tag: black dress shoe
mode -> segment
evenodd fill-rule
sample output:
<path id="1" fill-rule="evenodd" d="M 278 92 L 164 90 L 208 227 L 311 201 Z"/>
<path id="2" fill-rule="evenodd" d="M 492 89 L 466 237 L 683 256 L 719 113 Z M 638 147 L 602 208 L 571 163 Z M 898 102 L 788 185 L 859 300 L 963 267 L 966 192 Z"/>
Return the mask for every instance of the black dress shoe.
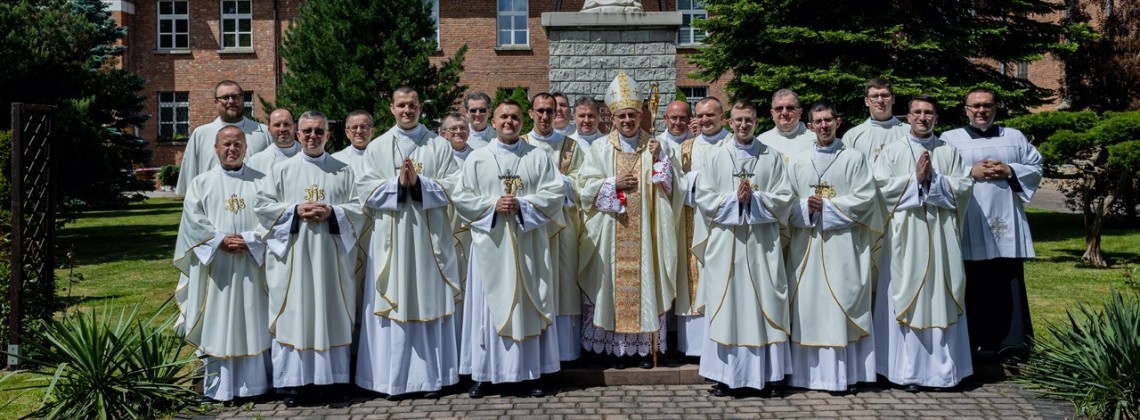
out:
<path id="1" fill-rule="evenodd" d="M 627 364 L 626 363 L 623 359 L 619 358 L 613 364 L 613 368 L 620 370 L 622 370 L 627 368 Z"/>
<path id="2" fill-rule="evenodd" d="M 294 396 L 288 396 L 290 397 L 285 397 L 282 401 L 282 402 L 286 407 L 291 408 L 296 407 L 300 405 L 300 402 L 298 398 Z"/>
<path id="3" fill-rule="evenodd" d="M 770 384 L 760 391 L 760 396 L 766 398 L 781 398 L 785 396 L 783 385 Z"/>
<path id="4" fill-rule="evenodd" d="M 847 387 L 847 394 L 851 395 L 855 395 L 859 392 L 859 388 L 857 384 L 853 384 Z"/>
<path id="5" fill-rule="evenodd" d="M 732 390 L 726 385 L 722 383 L 719 383 L 710 391 L 713 396 L 718 397 L 727 397 L 731 395 Z"/>
<path id="6" fill-rule="evenodd" d="M 544 397 L 547 395 L 546 394 L 543 388 L 539 387 L 535 386 L 537 387 L 532 388 L 529 395 L 532 397 Z"/>
<path id="7" fill-rule="evenodd" d="M 903 387 L 903 390 L 910 393 L 917 393 L 921 391 L 920 387 L 918 385 L 914 384 L 908 384 Z"/>
<path id="8" fill-rule="evenodd" d="M 441 397 L 441 393 L 438 391 L 430 391 L 432 392 L 427 392 L 423 394 L 423 398 L 428 399 L 438 399 Z"/>
<path id="9" fill-rule="evenodd" d="M 652 360 L 647 358 L 648 359 L 643 359 L 638 363 L 638 367 L 642 369 L 652 369 L 654 366 Z"/>
<path id="10" fill-rule="evenodd" d="M 486 382 L 482 382 L 476 381 L 471 387 L 468 391 L 469 397 L 474 398 L 482 398 L 485 396 L 485 392 Z"/>

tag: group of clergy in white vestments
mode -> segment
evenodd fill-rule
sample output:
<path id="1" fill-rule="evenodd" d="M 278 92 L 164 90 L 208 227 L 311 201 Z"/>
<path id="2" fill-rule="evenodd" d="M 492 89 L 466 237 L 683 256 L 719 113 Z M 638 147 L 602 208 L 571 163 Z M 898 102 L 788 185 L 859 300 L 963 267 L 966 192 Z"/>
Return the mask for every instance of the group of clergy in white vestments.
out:
<path id="1" fill-rule="evenodd" d="M 1031 332 L 1021 263 L 1034 255 L 1023 206 L 1031 199 L 1041 178 L 1040 155 L 1017 130 L 993 126 L 996 94 L 980 87 L 966 97 L 967 127 L 935 136 L 938 102 L 923 94 L 907 102 L 907 124 L 893 116 L 894 93 L 886 79 L 874 78 L 866 86 L 870 119 L 837 138 L 842 121 L 831 104 L 821 100 L 807 109 L 807 125 L 796 93 L 778 90 L 770 101 L 774 128 L 757 135 L 757 105 L 741 100 L 727 106 L 713 97 L 665 106 L 665 132 L 655 138 L 647 132 L 653 123 L 640 84 L 621 71 L 603 94 L 614 126 L 609 135 L 598 132 L 600 102 L 584 96 L 571 105 L 563 94 L 536 93 L 528 111 L 510 99 L 495 104 L 482 92 L 464 98 L 466 114 L 450 113 L 435 134 L 420 123 L 421 103 L 417 91 L 403 86 L 391 93 L 395 126 L 375 137 L 372 115 L 354 110 L 343 122 L 351 145 L 333 155 L 326 152 L 330 119 L 316 110 L 294 117 L 285 108 L 272 111 L 268 126 L 243 118 L 240 85 L 226 80 L 214 89 L 219 120 L 195 129 L 186 148 L 178 192 L 186 198 L 173 262 L 182 272 L 175 292 L 181 313 L 175 328 L 205 361 L 204 397 L 222 402 L 277 390 L 292 407 L 315 395 L 343 392 L 322 385 L 350 384 L 396 398 L 412 394 L 432 398 L 467 374 L 474 382 L 468 395 L 481 398 L 493 384 L 522 383 L 531 396 L 546 395 L 539 379 L 588 352 L 611 356 L 615 367 L 651 367 L 666 348 L 667 325 L 675 324 L 677 352 L 699 359 L 699 374 L 716 383 L 711 392 L 718 397 L 746 392 L 779 395 L 783 385 L 841 393 L 882 376 L 908 390 L 954 387 L 972 373 L 976 354 L 1024 361 Z M 968 314 L 994 324 L 977 330 L 966 324 Z M 535 128 L 521 133 L 527 116 Z"/>

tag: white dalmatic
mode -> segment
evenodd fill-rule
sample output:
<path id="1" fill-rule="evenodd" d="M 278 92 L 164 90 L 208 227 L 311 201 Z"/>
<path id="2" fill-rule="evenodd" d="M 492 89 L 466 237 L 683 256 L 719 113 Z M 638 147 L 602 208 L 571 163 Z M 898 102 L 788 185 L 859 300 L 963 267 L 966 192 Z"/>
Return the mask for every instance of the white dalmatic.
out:
<path id="1" fill-rule="evenodd" d="M 211 122 L 195 128 L 187 141 L 180 167 L 179 176 L 175 189 L 176 194 L 185 195 L 193 179 L 200 174 L 206 173 L 219 163 L 214 146 L 217 135 L 220 130 L 231 125 L 239 127 L 245 135 L 247 146 L 247 157 L 252 156 L 272 145 L 268 126 L 244 117 L 239 122 L 233 123 L 223 122 L 220 117 Z"/>
<path id="2" fill-rule="evenodd" d="M 858 382 L 875 382 L 876 366 L 872 319 L 873 265 L 873 245 L 884 229 L 886 208 L 876 188 L 875 180 L 863 154 L 837 139 L 827 146 L 816 146 L 793 157 L 788 172 L 794 194 L 800 198 L 789 213 L 791 240 L 787 258 L 792 339 L 791 344 L 793 367 L 789 385 L 827 391 L 841 391 Z M 807 198 L 814 195 L 822 197 L 822 212 L 814 213 L 809 208 Z"/>
<path id="3" fill-rule="evenodd" d="M 354 277 L 356 240 L 363 218 L 354 187 L 354 175 L 351 168 L 326 153 L 314 158 L 302 153 L 274 166 L 267 183 L 259 191 L 255 208 L 262 225 L 269 231 L 265 238 L 269 252 L 266 259 L 266 276 L 269 294 L 270 332 L 273 336 L 273 370 L 275 387 L 294 387 L 312 384 L 348 383 L 349 379 L 349 351 L 355 314 L 356 293 L 359 287 Z M 326 221 L 304 222 L 296 213 L 297 206 L 303 203 L 321 203 L 331 206 L 333 213 Z"/>
<path id="4" fill-rule="evenodd" d="M 875 309 L 878 372 L 896 384 L 941 387 L 954 386 L 973 372 L 964 310 L 965 280 L 959 232 L 963 215 L 970 197 L 973 181 L 957 150 L 934 135 L 924 140 L 909 136 L 907 141 L 888 144 L 874 165 L 874 176 L 891 215 L 887 230 L 890 258 L 890 267 L 880 267 Z M 930 183 L 918 182 L 915 165 L 924 151 L 929 152 L 933 172 Z"/>
<path id="5" fill-rule="evenodd" d="M 869 118 L 862 123 L 850 129 L 844 134 L 843 141 L 847 146 L 862 153 L 870 165 L 876 160 L 886 145 L 896 141 L 905 141 L 910 130 L 910 125 L 893 116 L 889 119 L 881 121 Z"/>
<path id="6" fill-rule="evenodd" d="M 246 165 L 266 174 L 269 174 L 275 164 L 297 155 L 302 149 L 300 142 L 294 142 L 291 147 L 283 148 L 273 145 L 251 156 L 244 161 Z"/>
<path id="7" fill-rule="evenodd" d="M 461 373 L 470 374 L 475 381 L 498 383 L 531 380 L 559 370 L 558 331 L 552 327 L 557 309 L 550 238 L 562 228 L 552 218 L 560 212 L 565 199 L 563 183 L 555 166 L 547 154 L 521 140 L 509 145 L 495 139 L 489 146 L 473 152 L 465 162 L 459 188 L 454 197 L 457 212 L 469 224 L 472 241 L 469 257 L 461 358 Z M 518 199 L 518 211 L 513 213 L 495 212 L 496 204 L 503 195 L 512 195 Z"/>
<path id="8" fill-rule="evenodd" d="M 220 401 L 263 394 L 271 390 L 267 299 L 264 270 L 265 246 L 254 208 L 258 184 L 266 175 L 246 166 L 233 172 L 217 167 L 195 178 L 187 190 L 174 256 L 174 265 L 181 270 L 175 296 L 180 311 L 174 329 L 205 359 L 206 373 L 203 384 L 205 396 Z M 249 251 L 234 254 L 221 249 L 226 235 L 239 235 L 245 242 Z"/>
<path id="9" fill-rule="evenodd" d="M 421 125 L 411 131 L 394 127 L 370 143 L 362 159 L 363 174 L 357 184 L 357 191 L 363 202 L 366 219 L 371 220 L 370 241 L 364 245 L 369 261 L 365 271 L 356 382 L 360 387 L 387 394 L 435 391 L 459 381 L 456 306 L 462 295 L 462 281 L 459 273 L 452 222 L 449 217 L 450 193 L 455 187 L 459 171 L 449 142 Z M 400 186 L 399 175 L 406 158 L 417 173 L 418 186 Z"/>
<path id="10" fill-rule="evenodd" d="M 780 220 L 794 199 L 780 153 L 753 139 L 748 145 L 741 145 L 730 139 L 709 156 L 698 182 L 696 200 L 699 210 L 711 223 L 707 239 L 693 246 L 693 253 L 704 262 L 700 277 L 701 295 L 706 303 L 707 337 L 701 350 L 700 375 L 733 388 L 745 387 L 763 389 L 767 382 L 780 381 L 790 372 L 791 366 L 787 345 L 789 325 L 787 280 L 780 242 Z M 740 201 L 737 192 L 743 182 L 753 191 L 748 201 Z"/>

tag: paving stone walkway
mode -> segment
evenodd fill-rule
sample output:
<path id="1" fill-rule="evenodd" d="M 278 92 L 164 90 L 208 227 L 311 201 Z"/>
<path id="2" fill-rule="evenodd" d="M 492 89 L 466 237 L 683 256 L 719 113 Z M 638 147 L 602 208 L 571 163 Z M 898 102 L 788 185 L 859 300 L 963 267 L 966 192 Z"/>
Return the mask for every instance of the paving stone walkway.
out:
<path id="1" fill-rule="evenodd" d="M 239 407 L 216 408 L 206 413 L 182 416 L 194 419 L 334 419 L 511 418 L 578 419 L 588 420 L 617 419 L 768 418 L 806 418 L 913 419 L 917 418 L 962 420 L 973 419 L 1073 419 L 1075 415 L 1071 404 L 1037 398 L 1019 386 L 1007 383 L 971 383 L 954 392 L 921 392 L 913 394 L 899 390 L 875 386 L 854 396 L 834 396 L 824 392 L 792 390 L 784 398 L 719 398 L 709 395 L 709 385 L 631 385 L 559 389 L 555 394 L 542 398 L 491 395 L 482 399 L 472 399 L 464 394 L 446 396 L 437 400 L 416 399 L 389 401 L 379 397 L 357 397 L 345 403 L 288 408 L 276 401 L 249 404 Z"/>

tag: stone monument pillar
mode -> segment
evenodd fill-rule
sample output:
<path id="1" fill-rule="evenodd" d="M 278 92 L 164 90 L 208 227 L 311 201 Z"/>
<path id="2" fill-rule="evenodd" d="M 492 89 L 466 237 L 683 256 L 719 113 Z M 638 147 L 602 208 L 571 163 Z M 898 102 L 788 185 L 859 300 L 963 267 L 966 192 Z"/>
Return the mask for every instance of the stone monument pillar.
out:
<path id="1" fill-rule="evenodd" d="M 660 98 L 657 115 L 664 115 L 664 108 L 675 98 L 677 33 L 682 21 L 680 12 L 610 12 L 599 10 L 580 12 L 547 12 L 542 14 L 542 22 L 549 39 L 549 70 L 550 90 L 564 92 L 572 103 L 577 96 L 589 96 L 602 101 L 609 83 L 623 70 L 646 90 L 653 83 L 658 83 Z M 656 121 L 659 132 L 664 129 L 664 122 Z"/>

